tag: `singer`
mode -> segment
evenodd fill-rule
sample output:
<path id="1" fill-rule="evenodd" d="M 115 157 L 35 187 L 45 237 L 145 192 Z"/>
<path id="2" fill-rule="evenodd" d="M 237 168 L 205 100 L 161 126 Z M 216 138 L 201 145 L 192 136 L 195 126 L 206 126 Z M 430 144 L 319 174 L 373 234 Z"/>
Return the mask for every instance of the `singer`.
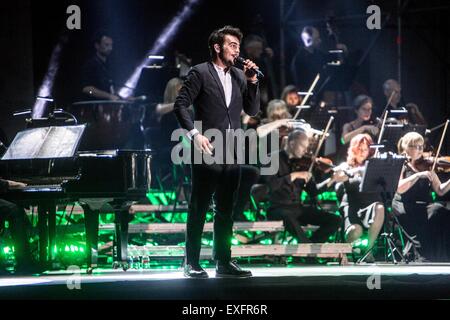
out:
<path id="1" fill-rule="evenodd" d="M 243 60 L 243 71 L 235 67 L 235 61 L 239 57 L 242 34 L 240 30 L 231 26 L 224 26 L 223 28 L 213 31 L 209 37 L 208 43 L 211 57 L 211 61 L 194 66 L 189 73 L 185 82 L 175 102 L 174 111 L 181 127 L 189 131 L 188 136 L 194 145 L 193 152 L 213 153 L 211 142 L 196 129 L 190 114 L 187 109 L 190 105 L 194 106 L 196 121 L 202 121 L 203 130 L 214 128 L 221 131 L 225 139 L 227 131 L 240 128 L 240 115 L 243 109 L 249 116 L 254 116 L 260 111 L 260 102 L 259 87 L 256 72 L 258 68 L 251 60 Z M 194 164 L 192 166 L 192 193 L 189 206 L 186 237 L 186 253 L 184 269 L 184 276 L 192 278 L 207 278 L 208 274 L 201 267 L 199 263 L 201 246 L 201 240 L 206 214 L 212 198 L 214 202 L 214 234 L 213 257 L 217 262 L 216 269 L 216 277 L 250 277 L 252 272 L 243 270 L 235 263 L 231 262 L 232 212 L 233 205 L 235 198 L 235 192 L 238 188 L 240 176 L 240 170 L 237 164 Z"/>

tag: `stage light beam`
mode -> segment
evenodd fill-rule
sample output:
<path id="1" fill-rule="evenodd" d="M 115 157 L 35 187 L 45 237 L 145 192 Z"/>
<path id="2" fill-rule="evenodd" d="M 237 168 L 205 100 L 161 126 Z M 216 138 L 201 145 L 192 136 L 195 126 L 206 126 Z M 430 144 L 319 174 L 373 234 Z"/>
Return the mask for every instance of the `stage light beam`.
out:
<path id="1" fill-rule="evenodd" d="M 170 41 L 174 37 L 176 33 L 179 29 L 180 25 L 192 14 L 193 8 L 200 0 L 189 0 L 183 8 L 171 21 L 163 31 L 155 42 L 151 49 L 147 53 L 145 58 L 138 66 L 134 71 L 123 87 L 119 91 L 119 96 L 125 99 L 133 95 L 135 89 L 141 75 L 142 71 L 148 64 L 154 60 L 158 60 L 159 57 L 158 54 Z"/>
<path id="2" fill-rule="evenodd" d="M 63 46 L 67 41 L 67 36 L 62 36 L 59 42 L 55 47 L 52 52 L 47 72 L 41 85 L 38 93 L 38 97 L 33 107 L 32 117 L 33 119 L 40 118 L 44 115 L 46 102 L 48 102 L 51 98 L 51 94 L 53 87 L 54 81 L 59 68 L 59 61 Z"/>

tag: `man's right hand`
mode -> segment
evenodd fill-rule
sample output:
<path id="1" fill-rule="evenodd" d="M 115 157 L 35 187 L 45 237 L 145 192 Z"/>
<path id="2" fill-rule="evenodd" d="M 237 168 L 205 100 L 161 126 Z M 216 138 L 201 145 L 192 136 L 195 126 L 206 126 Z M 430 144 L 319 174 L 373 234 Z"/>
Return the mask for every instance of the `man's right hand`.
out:
<path id="1" fill-rule="evenodd" d="M 306 180 L 305 181 L 306 184 L 311 178 L 312 176 L 312 174 L 306 171 L 302 171 L 300 172 L 294 172 L 290 174 L 292 182 L 298 179 Z"/>
<path id="2" fill-rule="evenodd" d="M 204 153 L 206 153 L 210 155 L 212 155 L 212 150 L 214 149 L 209 140 L 204 136 L 200 134 L 196 134 L 194 137 L 194 145 L 196 149 Z"/>

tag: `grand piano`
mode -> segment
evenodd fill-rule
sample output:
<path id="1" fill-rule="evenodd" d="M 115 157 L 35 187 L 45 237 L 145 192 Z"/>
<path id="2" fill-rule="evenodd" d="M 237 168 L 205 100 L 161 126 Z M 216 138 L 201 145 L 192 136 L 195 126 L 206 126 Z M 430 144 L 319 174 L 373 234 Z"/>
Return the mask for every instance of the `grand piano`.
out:
<path id="1" fill-rule="evenodd" d="M 97 266 L 97 258 L 99 213 L 106 208 L 115 213 L 116 236 L 115 257 L 115 265 L 127 269 L 128 224 L 130 220 L 129 208 L 133 201 L 145 199 L 151 180 L 150 168 L 151 162 L 151 150 L 137 150 L 119 149 L 92 151 L 78 150 L 86 125 L 75 125 L 73 126 L 58 126 L 31 128 L 20 132 L 0 161 L 0 178 L 22 182 L 28 184 L 24 189 L 12 190 L 0 197 L 19 204 L 25 207 L 36 206 L 38 211 L 39 249 L 39 259 L 45 267 L 52 267 L 55 260 L 56 212 L 57 206 L 79 201 L 85 212 L 86 244 L 88 272 Z"/>

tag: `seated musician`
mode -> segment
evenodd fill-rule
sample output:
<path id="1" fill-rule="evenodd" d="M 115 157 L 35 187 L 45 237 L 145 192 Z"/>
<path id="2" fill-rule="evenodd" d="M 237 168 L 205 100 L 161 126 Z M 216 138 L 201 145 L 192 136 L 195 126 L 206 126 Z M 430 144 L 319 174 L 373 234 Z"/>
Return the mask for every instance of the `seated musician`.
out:
<path id="1" fill-rule="evenodd" d="M 368 249 L 370 250 L 373 246 L 383 225 L 384 219 L 384 207 L 377 193 L 363 193 L 359 192 L 359 188 L 363 174 L 362 169 L 365 162 L 373 153 L 369 147 L 373 142 L 371 137 L 367 134 L 359 134 L 351 139 L 347 154 L 347 161 L 338 166 L 328 185 L 331 185 L 336 182 L 336 189 L 343 187 L 344 193 L 341 202 L 341 211 L 344 217 L 344 231 L 346 242 L 353 243 L 363 236 L 365 230 L 368 234 Z M 374 260 L 373 255 L 370 253 L 365 261 L 370 262 Z"/>
<path id="2" fill-rule="evenodd" d="M 413 103 L 405 103 L 405 102 L 401 93 L 401 86 L 395 79 L 389 79 L 384 82 L 383 86 L 383 90 L 386 102 L 390 102 L 386 109 L 390 111 L 405 108 L 408 112 L 406 116 L 399 119 L 404 123 L 407 123 L 415 125 L 428 125 L 424 117 L 420 111 L 417 105 Z"/>
<path id="3" fill-rule="evenodd" d="M 316 193 L 315 186 L 311 178 L 311 174 L 307 171 L 294 172 L 291 164 L 293 160 L 302 158 L 305 154 L 308 148 L 309 142 L 309 138 L 306 132 L 301 130 L 295 130 L 289 134 L 287 143 L 284 149 L 272 154 L 275 157 L 279 157 L 279 168 L 277 173 L 271 176 L 266 176 L 267 184 L 270 190 L 270 207 L 268 211 L 268 215 L 270 219 L 283 219 L 286 230 L 297 239 L 300 243 L 322 243 L 327 241 L 329 237 L 337 231 L 341 223 L 341 218 L 334 214 L 326 212 L 312 206 L 306 206 L 301 203 L 300 196 L 304 189 L 311 190 L 312 193 Z M 301 226 L 309 224 L 319 226 L 319 228 L 310 239 L 306 236 Z"/>
<path id="4" fill-rule="evenodd" d="M 437 195 L 442 196 L 450 190 L 450 180 L 442 184 L 435 171 L 430 171 L 424 163 L 423 155 L 424 139 L 421 135 L 415 132 L 409 132 L 402 137 L 398 144 L 398 149 L 399 153 L 407 156 L 409 160 L 405 165 L 403 169 L 396 194 L 394 198 L 393 205 L 394 212 L 399 216 L 399 220 L 408 235 L 415 245 L 415 259 L 420 261 L 425 259 L 429 259 L 433 248 L 433 243 L 440 241 L 446 241 L 446 239 L 436 239 L 435 235 L 439 232 L 431 232 L 428 217 L 427 208 L 432 202 L 431 191 L 435 191 Z"/>
<path id="5" fill-rule="evenodd" d="M 376 121 L 372 119 L 373 101 L 369 96 L 365 95 L 359 95 L 354 99 L 353 104 L 354 109 L 356 114 L 356 119 L 350 122 L 344 124 L 342 131 L 341 141 L 347 146 L 352 139 L 352 138 L 359 134 L 367 133 L 374 139 L 379 134 L 379 129 Z"/>
<path id="6" fill-rule="evenodd" d="M 289 113 L 293 116 L 297 113 L 297 109 L 296 107 L 300 105 L 302 101 L 302 99 L 298 92 L 299 91 L 296 86 L 292 85 L 287 85 L 283 90 L 281 95 L 281 99 L 286 103 Z"/>
<path id="7" fill-rule="evenodd" d="M 87 98 L 94 100 L 113 100 L 111 101 L 119 100 L 120 98 L 115 91 L 114 83 L 112 75 L 111 66 L 108 59 L 113 49 L 113 41 L 110 35 L 104 32 L 97 32 L 94 40 L 94 44 L 96 52 L 94 56 L 86 62 L 82 69 L 82 82 L 81 87 L 83 95 L 83 100 Z"/>
<path id="8" fill-rule="evenodd" d="M 289 112 L 286 104 L 283 100 L 275 99 L 269 102 L 267 109 L 267 118 L 262 120 L 261 125 L 257 129 L 257 133 L 259 138 L 265 137 L 273 131 L 279 129 L 283 127 L 290 127 L 289 123 L 292 117 Z"/>
<path id="9" fill-rule="evenodd" d="M 31 273 L 38 271 L 36 267 L 33 263 L 31 252 L 29 247 L 29 243 L 27 235 L 27 229 L 29 225 L 24 209 L 11 202 L 1 199 L 1 195 L 11 189 L 19 189 L 25 186 L 23 183 L 0 179 L 0 219 L 2 223 L 1 229 L 4 225 L 5 220 L 10 223 L 11 233 L 14 243 L 16 263 L 15 274 L 22 273 L 24 274 Z"/>
<path id="10" fill-rule="evenodd" d="M 291 117 L 283 100 L 274 99 L 269 102 L 267 110 L 267 118 L 262 120 L 262 124 L 256 130 L 259 138 L 263 138 L 271 134 L 276 130 L 278 130 L 280 135 L 279 145 L 282 145 L 283 139 L 287 134 L 287 130 L 292 127 L 289 122 Z M 247 220 L 244 214 L 244 210 L 250 199 L 250 191 L 253 185 L 257 183 L 260 177 L 259 168 L 248 164 L 241 166 L 240 172 L 241 178 L 239 186 L 238 195 L 233 212 L 233 217 L 235 221 L 243 221 Z M 248 144 L 246 149 L 251 153 L 257 153 L 258 146 L 254 144 Z M 271 149 L 273 146 L 269 145 L 269 154 L 273 151 L 279 151 Z M 267 139 L 268 143 L 270 143 L 270 139 Z"/>

